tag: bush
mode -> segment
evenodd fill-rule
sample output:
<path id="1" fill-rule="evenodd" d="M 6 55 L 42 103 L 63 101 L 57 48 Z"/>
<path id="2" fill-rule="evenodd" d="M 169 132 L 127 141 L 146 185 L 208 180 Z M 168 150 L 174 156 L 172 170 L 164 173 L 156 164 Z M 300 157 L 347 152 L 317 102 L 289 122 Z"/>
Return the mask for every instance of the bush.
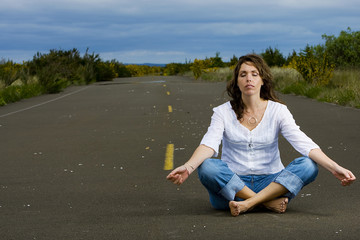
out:
<path id="1" fill-rule="evenodd" d="M 282 54 L 277 48 L 273 49 L 270 47 L 266 49 L 264 53 L 261 53 L 261 55 L 266 62 L 270 67 L 277 66 L 281 67 L 282 66 L 285 64 L 286 60 L 283 56 Z"/>
<path id="2" fill-rule="evenodd" d="M 82 60 L 79 51 L 74 49 L 68 51 L 58 50 L 50 50 L 50 54 L 42 54 L 38 52 L 33 58 L 33 62 L 29 62 L 29 70 L 30 74 L 38 76 L 39 82 L 44 89 L 48 93 L 55 93 L 61 91 L 65 87 L 73 83 L 81 82 L 81 75 L 78 70 Z"/>
<path id="3" fill-rule="evenodd" d="M 319 45 L 315 47 L 307 45 L 305 49 L 300 52 L 299 56 L 293 56 L 292 60 L 289 64 L 289 66 L 297 70 L 302 76 L 307 83 L 314 84 L 319 86 L 323 86 L 328 84 L 333 74 L 334 69 L 334 65 L 329 62 L 328 54 L 325 48 Z"/>
<path id="4" fill-rule="evenodd" d="M 171 63 L 166 65 L 163 71 L 163 75 L 166 76 L 174 75 L 183 74 L 186 72 L 190 71 L 190 68 L 191 64 L 185 63 L 186 64 L 176 63 Z"/>
<path id="5" fill-rule="evenodd" d="M 110 81 L 117 77 L 118 76 L 116 72 L 115 65 L 115 64 L 108 61 L 106 62 L 99 61 L 95 66 L 96 78 L 97 81 Z"/>
<path id="6" fill-rule="evenodd" d="M 160 75 L 162 70 L 161 67 L 157 67 L 155 66 L 151 67 L 146 65 L 126 65 L 126 69 L 131 73 L 131 76 L 136 77 L 138 77 L 148 75 Z"/>
<path id="7" fill-rule="evenodd" d="M 34 83 L 36 84 L 30 84 L 18 86 L 10 86 L 4 89 L 0 90 L 0 106 L 6 105 L 8 103 L 15 102 L 25 98 L 29 98 L 35 96 L 41 95 L 43 93 L 42 91 L 42 87 L 38 84 Z"/>
<path id="8" fill-rule="evenodd" d="M 237 65 L 237 64 L 239 60 L 239 58 L 234 55 L 233 56 L 232 58 L 231 58 L 229 63 L 228 64 L 229 68 L 230 67 Z"/>
<path id="9" fill-rule="evenodd" d="M 0 62 L 0 81 L 2 81 L 5 87 L 10 85 L 16 80 L 20 77 L 20 75 L 22 68 L 23 68 L 21 64 L 14 63 L 13 61 L 4 61 L 4 60 Z"/>
<path id="10" fill-rule="evenodd" d="M 360 70 L 336 70 L 328 85 L 326 86 L 319 86 L 312 84 L 310 84 L 303 80 L 302 76 L 296 70 L 289 68 L 284 68 L 272 67 L 272 72 L 274 77 L 275 89 L 285 94 L 293 94 L 305 96 L 316 99 L 320 101 L 330 102 L 346 106 L 350 106 L 360 108 Z"/>
<path id="11" fill-rule="evenodd" d="M 202 74 L 202 70 L 205 69 L 205 65 L 203 60 L 201 60 L 195 59 L 193 63 L 190 68 L 192 71 L 195 78 L 196 79 L 200 78 L 200 77 Z"/>
<path id="12" fill-rule="evenodd" d="M 347 31 L 341 31 L 338 37 L 331 35 L 329 36 L 325 34 L 321 37 L 326 40 L 325 46 L 326 46 L 331 61 L 337 68 L 355 68 L 360 66 L 360 31 L 354 32 L 348 27 Z"/>
<path id="13" fill-rule="evenodd" d="M 130 72 L 126 67 L 124 64 L 117 62 L 119 61 L 113 60 L 110 62 L 114 64 L 114 66 L 115 72 L 118 78 L 119 77 L 121 78 L 126 77 L 131 77 L 131 73 Z"/>

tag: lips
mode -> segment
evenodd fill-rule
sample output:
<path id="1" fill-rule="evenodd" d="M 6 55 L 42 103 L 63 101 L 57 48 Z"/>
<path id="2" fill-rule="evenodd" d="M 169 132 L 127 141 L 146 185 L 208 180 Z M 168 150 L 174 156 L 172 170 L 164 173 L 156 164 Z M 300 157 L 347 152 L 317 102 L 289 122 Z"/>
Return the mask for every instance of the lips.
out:
<path id="1" fill-rule="evenodd" d="M 248 84 L 244 87 L 249 88 L 254 88 L 254 85 Z"/>

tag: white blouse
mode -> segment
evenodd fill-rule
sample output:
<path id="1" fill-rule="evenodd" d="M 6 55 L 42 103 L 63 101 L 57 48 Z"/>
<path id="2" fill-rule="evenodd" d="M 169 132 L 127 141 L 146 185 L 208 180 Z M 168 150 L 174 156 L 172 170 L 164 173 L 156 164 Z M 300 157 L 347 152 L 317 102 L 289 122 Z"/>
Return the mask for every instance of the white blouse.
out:
<path id="1" fill-rule="evenodd" d="M 304 134 L 296 124 L 292 115 L 285 105 L 269 100 L 268 104 L 261 121 L 256 128 L 250 131 L 238 121 L 237 117 L 229 101 L 213 109 L 214 113 L 211 119 L 211 123 L 200 144 L 206 145 L 215 151 L 215 157 L 218 156 L 219 148 L 222 140 L 222 154 L 221 159 L 228 164 L 228 167 L 235 173 L 239 175 L 253 175 L 272 174 L 281 171 L 284 167 L 281 161 L 278 145 L 278 136 L 280 132 L 294 148 L 304 156 L 308 156 L 311 150 L 320 147 Z"/>

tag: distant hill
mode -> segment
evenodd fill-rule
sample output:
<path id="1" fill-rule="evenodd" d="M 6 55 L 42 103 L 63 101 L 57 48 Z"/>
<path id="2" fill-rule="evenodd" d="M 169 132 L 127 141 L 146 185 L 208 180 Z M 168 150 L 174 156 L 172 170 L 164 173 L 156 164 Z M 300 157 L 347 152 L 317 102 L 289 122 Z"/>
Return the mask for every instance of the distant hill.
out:
<path id="1" fill-rule="evenodd" d="M 139 64 L 129 63 L 124 63 L 124 65 L 144 65 L 152 67 L 156 66 L 157 67 L 164 67 L 168 64 L 163 64 L 149 63 L 143 63 Z"/>

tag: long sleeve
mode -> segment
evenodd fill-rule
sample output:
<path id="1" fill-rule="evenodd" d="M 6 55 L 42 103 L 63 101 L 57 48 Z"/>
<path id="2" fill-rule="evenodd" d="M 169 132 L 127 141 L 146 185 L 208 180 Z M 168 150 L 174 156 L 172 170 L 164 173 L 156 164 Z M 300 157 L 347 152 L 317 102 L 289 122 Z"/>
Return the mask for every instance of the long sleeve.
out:
<path id="1" fill-rule="evenodd" d="M 221 143 L 223 137 L 224 127 L 224 120 L 221 113 L 219 108 L 213 108 L 214 112 L 211 118 L 211 122 L 207 132 L 202 139 L 201 144 L 205 145 L 213 149 L 215 152 L 214 156 L 217 157 L 219 152 L 219 147 Z"/>
<path id="2" fill-rule="evenodd" d="M 279 120 L 280 128 L 281 133 L 292 146 L 301 154 L 308 157 L 311 150 L 313 149 L 320 148 L 316 143 L 303 132 L 301 131 L 299 126 L 296 123 L 292 115 L 286 106 L 283 106 L 283 107 L 280 112 Z"/>

